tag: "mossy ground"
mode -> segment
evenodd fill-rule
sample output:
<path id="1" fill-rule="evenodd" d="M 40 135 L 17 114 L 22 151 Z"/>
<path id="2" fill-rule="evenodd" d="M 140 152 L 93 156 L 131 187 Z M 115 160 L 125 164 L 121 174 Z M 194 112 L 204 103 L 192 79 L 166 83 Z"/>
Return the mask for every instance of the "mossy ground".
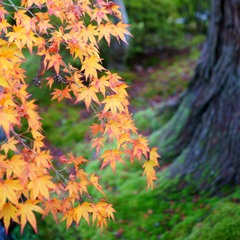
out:
<path id="1" fill-rule="evenodd" d="M 100 163 L 91 159 L 85 170 L 90 173 L 95 172 L 101 176 L 101 182 L 108 197 L 108 201 L 112 203 L 117 212 L 115 216 L 116 222 L 109 222 L 109 227 L 101 233 L 98 229 L 83 222 L 78 227 L 72 226 L 66 232 L 66 224 L 63 222 L 57 225 L 50 216 L 42 220 L 38 218 L 38 235 L 34 234 L 30 226 L 25 229 L 23 235 L 19 235 L 19 227 L 14 228 L 13 239 L 33 240 L 38 239 L 70 239 L 96 240 L 101 239 L 125 239 L 129 240 L 144 239 L 181 240 L 240 240 L 240 188 L 227 188 L 228 192 L 223 192 L 221 196 L 209 197 L 208 193 L 196 194 L 194 189 L 184 187 L 177 179 L 169 180 L 165 178 L 166 170 L 158 173 L 159 179 L 155 185 L 155 189 L 146 191 L 146 183 L 139 163 L 122 165 L 117 166 L 117 172 L 115 176 L 109 167 L 99 171 Z M 155 131 L 168 120 L 171 113 L 167 113 L 164 117 L 158 115 L 152 107 L 146 109 L 147 105 L 160 96 L 164 99 L 171 97 L 185 89 L 187 82 L 183 77 L 185 73 L 190 77 L 192 73 L 187 70 L 193 63 L 188 56 L 175 60 L 170 64 L 153 70 L 150 75 L 149 82 L 140 87 L 138 96 L 131 95 L 133 102 L 135 114 L 134 119 L 139 129 L 148 133 Z M 80 111 L 81 106 L 64 105 L 54 102 L 41 110 L 41 115 L 44 119 L 43 128 L 46 133 L 48 140 L 55 148 L 55 154 L 60 155 L 64 152 L 71 151 L 77 154 L 82 154 L 90 159 L 94 158 L 88 143 L 89 137 L 87 132 L 94 119 L 90 116 L 86 116 L 86 112 Z M 139 79 L 139 73 L 128 72 L 125 76 L 132 87 L 137 86 Z M 138 106 L 144 101 L 143 110 L 139 113 Z M 33 89 L 35 99 L 41 90 Z M 39 99 L 45 104 L 46 98 Z"/>

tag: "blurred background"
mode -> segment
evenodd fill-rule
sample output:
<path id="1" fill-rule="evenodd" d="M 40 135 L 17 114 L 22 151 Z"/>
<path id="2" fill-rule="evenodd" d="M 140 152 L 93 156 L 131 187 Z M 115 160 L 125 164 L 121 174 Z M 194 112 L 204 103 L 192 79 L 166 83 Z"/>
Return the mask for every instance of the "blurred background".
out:
<path id="1" fill-rule="evenodd" d="M 125 1 L 115 0 L 121 7 L 125 22 L 130 24 L 129 29 L 133 36 L 128 39 L 129 45 L 112 41 L 110 50 L 102 40 L 101 48 L 104 65 L 117 72 L 128 83 L 131 108 L 136 125 L 142 134 L 149 136 L 150 145 L 159 147 L 161 169 L 158 173 L 158 179 L 153 190 L 146 191 L 146 183 L 139 163 L 119 165 L 115 176 L 108 167 L 101 171 L 99 162 L 91 160 L 86 168 L 87 172 L 95 172 L 101 176 L 101 182 L 105 189 L 109 202 L 113 204 L 117 212 L 115 216 L 116 222 L 110 222 L 108 228 L 102 232 L 94 227 L 88 226 L 84 221 L 79 227 L 73 226 L 66 232 L 65 223 L 56 224 L 52 218 L 38 219 L 38 235 L 34 234 L 30 226 L 26 227 L 21 237 L 18 227 L 13 228 L 12 239 L 55 239 L 80 239 L 84 240 L 117 239 L 135 240 L 139 239 L 188 240 L 240 240 L 240 195 L 239 182 L 235 181 L 239 175 L 235 172 L 230 176 L 233 166 L 238 166 L 234 158 L 234 165 L 226 164 L 219 171 L 214 168 L 218 155 L 222 154 L 221 145 L 215 144 L 212 148 L 204 144 L 217 138 L 209 134 L 211 129 L 220 134 L 219 128 L 215 129 L 214 120 L 210 121 L 209 126 L 204 122 L 207 109 L 211 107 L 210 94 L 207 89 L 215 89 L 215 84 L 209 85 L 213 80 L 210 69 L 207 76 L 205 64 L 210 65 L 210 58 L 206 56 L 204 62 L 200 57 L 201 50 L 204 54 L 204 44 L 210 23 L 211 8 L 210 0 L 131 0 Z M 88 130 L 94 120 L 91 113 L 87 113 L 83 105 L 73 105 L 63 101 L 59 104 L 50 101 L 50 96 L 47 89 L 31 87 L 30 91 L 41 107 L 41 115 L 43 119 L 43 128 L 48 138 L 46 144 L 51 149 L 53 156 L 59 156 L 69 151 L 75 154 L 82 155 L 88 159 L 95 159 L 89 144 L 90 138 Z M 40 62 L 36 56 L 29 56 L 25 66 L 28 78 L 33 80 L 39 65 L 33 66 L 32 62 Z M 196 136 L 196 128 L 201 132 L 208 132 L 200 140 L 192 141 L 192 136 Z M 176 163 L 180 162 L 200 171 L 189 170 L 185 173 Z M 222 55 L 220 52 L 212 65 L 212 69 Z M 195 95 L 203 101 L 195 105 Z M 213 152 L 206 154 L 216 147 L 216 157 Z M 209 42 L 209 50 L 215 47 Z M 199 105 L 202 111 L 195 112 Z M 223 135 L 215 140 L 219 143 Z M 199 160 L 199 154 L 206 157 Z M 185 176 L 177 174 L 183 171 Z M 233 153 L 238 157 L 239 151 Z M 201 121 L 204 126 L 198 126 Z M 185 126 L 192 126 L 191 130 Z M 190 149 L 195 149 L 193 154 Z M 232 142 L 233 145 L 240 142 Z M 223 179 L 229 179 L 226 183 Z"/>

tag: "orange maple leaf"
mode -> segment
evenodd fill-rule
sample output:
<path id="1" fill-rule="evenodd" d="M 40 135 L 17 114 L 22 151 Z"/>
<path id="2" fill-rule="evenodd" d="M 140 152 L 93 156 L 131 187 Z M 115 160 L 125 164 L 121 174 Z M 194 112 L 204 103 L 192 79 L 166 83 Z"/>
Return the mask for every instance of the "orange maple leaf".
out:
<path id="1" fill-rule="evenodd" d="M 50 94 L 53 95 L 52 99 L 51 100 L 57 99 L 59 103 L 63 98 L 72 99 L 71 94 L 70 96 L 70 91 L 71 91 L 69 87 L 68 86 L 63 89 L 64 90 L 59 89 L 55 89 L 53 93 Z"/>
<path id="2" fill-rule="evenodd" d="M 125 164 L 125 163 L 122 158 L 121 155 L 123 153 L 116 149 L 112 150 L 106 150 L 101 156 L 102 159 L 103 157 L 103 162 L 101 166 L 101 170 L 102 169 L 108 164 L 110 164 L 111 167 L 115 174 L 116 163 L 117 161 L 123 163 L 121 164 Z"/>
<path id="3" fill-rule="evenodd" d="M 57 212 L 59 212 L 60 211 L 62 207 L 61 204 L 61 200 L 57 199 L 58 198 L 54 198 L 50 200 L 49 200 L 44 203 L 45 208 L 44 211 L 45 215 L 47 215 L 50 211 L 53 216 L 55 221 L 57 222 L 55 223 L 58 223 Z"/>

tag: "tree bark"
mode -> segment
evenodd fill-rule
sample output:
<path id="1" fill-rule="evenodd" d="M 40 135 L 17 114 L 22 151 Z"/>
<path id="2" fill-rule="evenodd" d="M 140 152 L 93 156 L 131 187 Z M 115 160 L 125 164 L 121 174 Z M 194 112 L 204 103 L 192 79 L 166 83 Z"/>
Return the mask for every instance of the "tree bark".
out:
<path id="1" fill-rule="evenodd" d="M 123 71 L 124 71 L 126 67 L 125 65 L 128 53 L 129 45 L 121 41 L 116 41 L 118 40 L 114 38 L 111 40 L 111 44 L 109 54 L 109 59 L 108 68 L 112 70 Z M 123 21 L 126 24 L 130 23 L 129 22 L 128 16 L 124 2 L 124 0 L 114 0 L 115 3 L 119 6 L 120 6 L 119 10 L 120 10 L 122 15 Z M 130 39 L 130 37 L 131 36 L 127 35 L 125 36 L 128 43 L 129 43 Z M 120 20 L 116 17 L 114 19 L 115 24 L 116 23 Z"/>
<path id="2" fill-rule="evenodd" d="M 169 122 L 161 129 L 150 137 L 152 141 L 158 141 L 159 147 L 163 160 L 175 159 L 168 169 L 170 177 L 177 176 L 188 178 L 193 182 L 198 182 L 198 187 L 204 189 L 217 188 L 227 184 L 240 184 L 240 136 L 239 132 L 240 128 L 240 67 L 239 63 L 240 57 L 240 0 L 212 0 L 211 16 L 208 36 L 201 55 L 195 70 L 195 74 L 181 103 L 178 109 Z"/>

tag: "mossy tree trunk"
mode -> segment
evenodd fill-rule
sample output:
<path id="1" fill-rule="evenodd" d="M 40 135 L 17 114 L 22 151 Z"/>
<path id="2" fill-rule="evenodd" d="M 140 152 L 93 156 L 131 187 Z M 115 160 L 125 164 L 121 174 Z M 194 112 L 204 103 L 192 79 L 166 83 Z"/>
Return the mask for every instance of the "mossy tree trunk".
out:
<path id="1" fill-rule="evenodd" d="M 157 134 L 153 134 L 152 139 L 158 142 L 160 150 L 163 159 L 175 159 L 168 169 L 171 177 L 179 175 L 181 177 L 189 177 L 192 182 L 198 182 L 201 189 L 206 189 L 220 187 L 226 184 L 240 184 L 240 72 L 240 0 L 212 0 L 211 16 L 208 36 L 199 61 L 195 70 L 195 74 L 181 103 L 178 109 L 171 119 Z"/>

